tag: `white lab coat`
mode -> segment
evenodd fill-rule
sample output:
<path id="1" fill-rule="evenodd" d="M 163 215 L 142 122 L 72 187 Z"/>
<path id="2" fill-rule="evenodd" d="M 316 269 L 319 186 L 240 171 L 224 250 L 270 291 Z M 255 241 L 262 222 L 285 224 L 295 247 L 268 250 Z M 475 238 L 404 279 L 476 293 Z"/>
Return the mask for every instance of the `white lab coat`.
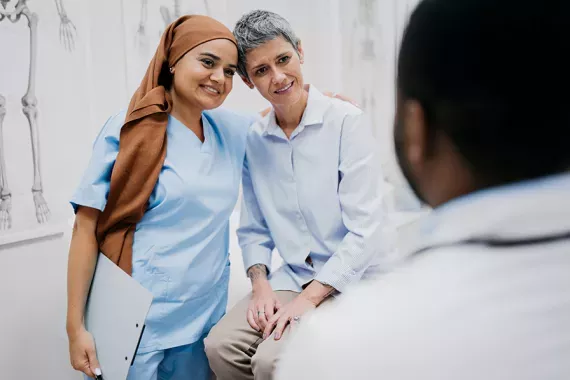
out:
<path id="1" fill-rule="evenodd" d="M 565 380 L 570 378 L 570 174 L 565 174 L 483 191 L 455 200 L 434 211 L 419 223 L 412 254 L 400 268 L 371 283 L 364 284 L 346 293 L 336 302 L 319 309 L 304 319 L 290 340 L 279 363 L 276 378 L 280 380 L 327 379 L 452 380 Z"/>

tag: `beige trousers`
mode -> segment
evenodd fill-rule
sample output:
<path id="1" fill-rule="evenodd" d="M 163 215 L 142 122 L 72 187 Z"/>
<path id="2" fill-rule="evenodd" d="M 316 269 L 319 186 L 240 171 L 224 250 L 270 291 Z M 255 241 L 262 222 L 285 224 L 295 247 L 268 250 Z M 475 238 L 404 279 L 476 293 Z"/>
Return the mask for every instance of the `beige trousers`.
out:
<path id="1" fill-rule="evenodd" d="M 266 340 L 262 340 L 262 333 L 253 329 L 247 321 L 246 314 L 251 297 L 250 293 L 222 318 L 212 329 L 204 342 L 206 354 L 213 372 L 218 380 L 268 380 L 273 379 L 273 373 L 276 366 L 280 350 L 290 333 L 291 325 L 287 326 L 280 341 L 275 341 L 272 333 Z M 276 291 L 275 293 L 283 306 L 293 300 L 299 293 L 288 291 Z"/>

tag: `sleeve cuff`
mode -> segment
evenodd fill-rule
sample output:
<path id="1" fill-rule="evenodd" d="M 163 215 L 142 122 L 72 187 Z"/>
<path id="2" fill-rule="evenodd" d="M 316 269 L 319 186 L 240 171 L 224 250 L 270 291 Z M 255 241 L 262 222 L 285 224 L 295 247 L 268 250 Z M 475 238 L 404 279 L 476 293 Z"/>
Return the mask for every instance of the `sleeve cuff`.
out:
<path id="1" fill-rule="evenodd" d="M 250 246 L 242 249 L 242 255 L 244 264 L 244 268 L 246 272 L 252 266 L 256 264 L 262 264 L 266 266 L 269 274 L 270 271 L 272 250 L 268 248 L 260 246 Z"/>
<path id="2" fill-rule="evenodd" d="M 323 284 L 331 286 L 339 292 L 344 292 L 349 285 L 359 280 L 362 276 L 364 272 L 356 272 L 350 268 L 344 265 L 340 266 L 333 267 L 332 265 L 325 265 L 325 267 L 319 272 L 315 278 L 315 280 Z M 330 262 L 326 264 L 333 264 Z"/>
<path id="3" fill-rule="evenodd" d="M 106 205 L 106 196 L 105 189 L 100 188 L 95 186 L 87 186 L 79 189 L 74 193 L 70 201 L 70 203 L 73 208 L 74 213 L 76 213 L 78 206 L 84 206 L 94 208 L 103 211 Z"/>

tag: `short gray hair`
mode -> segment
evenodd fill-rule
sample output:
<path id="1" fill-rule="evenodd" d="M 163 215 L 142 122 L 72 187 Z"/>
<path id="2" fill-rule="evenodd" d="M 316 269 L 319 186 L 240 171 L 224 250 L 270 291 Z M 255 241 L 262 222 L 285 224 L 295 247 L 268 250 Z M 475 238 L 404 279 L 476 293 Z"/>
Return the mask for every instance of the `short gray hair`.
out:
<path id="1" fill-rule="evenodd" d="M 267 42 L 277 38 L 282 37 L 291 44 L 298 55 L 299 52 L 297 47 L 299 40 L 288 21 L 276 13 L 264 10 L 255 10 L 248 13 L 244 14 L 236 24 L 233 33 L 238 43 L 238 73 L 249 80 L 246 70 L 246 55 L 249 51 L 258 47 Z"/>

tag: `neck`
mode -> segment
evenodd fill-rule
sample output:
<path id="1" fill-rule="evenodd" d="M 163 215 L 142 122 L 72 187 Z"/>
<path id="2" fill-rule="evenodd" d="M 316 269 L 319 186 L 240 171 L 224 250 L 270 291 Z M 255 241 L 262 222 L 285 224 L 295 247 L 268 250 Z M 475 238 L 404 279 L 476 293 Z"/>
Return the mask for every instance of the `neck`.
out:
<path id="1" fill-rule="evenodd" d="M 307 105 L 308 99 L 308 84 L 303 89 L 302 94 L 299 100 L 292 104 L 285 105 L 277 104 L 272 105 L 275 111 L 277 124 L 286 132 L 290 130 L 293 130 L 299 125 Z"/>
<path id="2" fill-rule="evenodd" d="M 192 126 L 200 123 L 202 110 L 198 108 L 185 104 L 180 103 L 173 94 L 173 103 L 172 108 L 170 113 L 178 120 L 190 128 Z"/>
<path id="3" fill-rule="evenodd" d="M 172 92 L 172 108 L 170 114 L 183 124 L 188 128 L 194 132 L 200 140 L 204 141 L 203 132 L 203 128 L 201 123 L 202 109 L 183 102 L 178 98 L 174 92 Z"/>

